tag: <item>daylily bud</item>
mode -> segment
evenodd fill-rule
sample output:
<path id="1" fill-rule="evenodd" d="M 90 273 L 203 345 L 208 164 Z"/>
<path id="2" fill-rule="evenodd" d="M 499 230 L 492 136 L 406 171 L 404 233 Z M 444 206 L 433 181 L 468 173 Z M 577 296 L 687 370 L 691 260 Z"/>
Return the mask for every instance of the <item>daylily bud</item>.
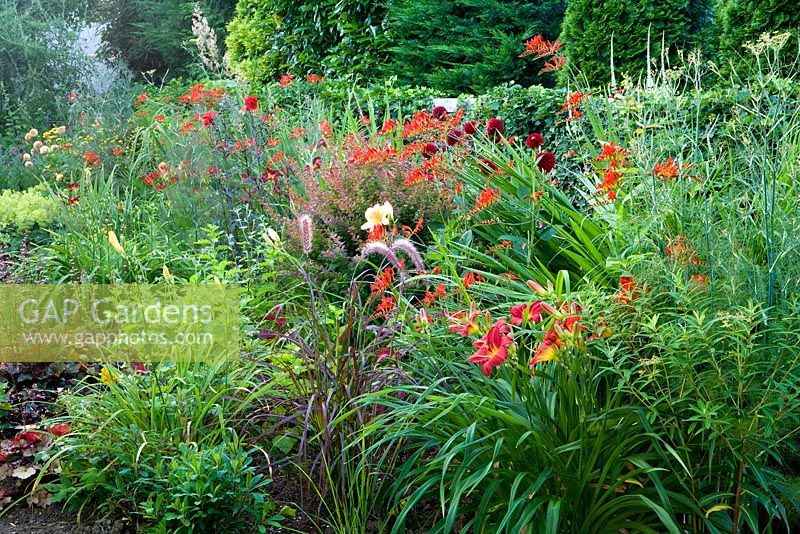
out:
<path id="1" fill-rule="evenodd" d="M 547 295 L 547 291 L 539 284 L 536 281 L 532 280 L 528 280 L 527 282 L 527 286 L 533 291 L 538 294 L 543 296 Z"/>
<path id="2" fill-rule="evenodd" d="M 164 264 L 162 268 L 162 273 L 164 278 L 166 282 L 170 283 L 174 283 L 174 278 L 170 272 L 166 264 Z"/>
<path id="3" fill-rule="evenodd" d="M 118 239 L 114 231 L 110 230 L 108 233 L 108 240 L 114 250 L 121 255 L 125 257 L 125 252 Z"/>

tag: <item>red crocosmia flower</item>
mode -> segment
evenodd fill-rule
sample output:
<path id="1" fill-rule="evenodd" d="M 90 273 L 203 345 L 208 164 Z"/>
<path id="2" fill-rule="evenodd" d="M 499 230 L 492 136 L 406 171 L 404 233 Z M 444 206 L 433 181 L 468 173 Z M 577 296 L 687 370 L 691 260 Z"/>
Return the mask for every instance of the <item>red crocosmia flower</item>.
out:
<path id="1" fill-rule="evenodd" d="M 431 158 L 439 151 L 434 143 L 428 143 L 424 145 L 422 152 L 422 156 L 427 159 Z"/>
<path id="2" fill-rule="evenodd" d="M 491 138 L 495 140 L 499 139 L 502 135 L 504 131 L 504 123 L 501 119 L 497 118 L 493 118 L 488 121 L 486 129 L 486 135 Z"/>
<path id="3" fill-rule="evenodd" d="M 164 121 L 165 117 L 163 114 L 158 114 L 154 117 L 154 121 L 157 123 L 160 123 Z"/>
<path id="4" fill-rule="evenodd" d="M 317 74 L 313 73 L 306 76 L 306 81 L 311 84 L 316 84 L 321 82 L 325 80 L 325 76 L 321 77 Z"/>
<path id="5" fill-rule="evenodd" d="M 397 126 L 397 122 L 389 117 L 384 123 L 380 131 L 380 135 L 385 135 L 392 132 Z"/>
<path id="6" fill-rule="evenodd" d="M 122 148 L 116 147 L 112 150 L 113 155 L 116 156 L 121 156 L 123 153 L 124 155 L 124 150 Z"/>
<path id="7" fill-rule="evenodd" d="M 468 121 L 470 122 L 466 122 L 463 126 L 463 130 L 465 134 L 469 135 L 473 135 L 477 132 L 478 126 L 478 122 L 476 121 Z"/>
<path id="8" fill-rule="evenodd" d="M 369 232 L 367 238 L 368 241 L 378 241 L 383 240 L 386 235 L 386 227 L 382 225 L 375 225 Z"/>
<path id="9" fill-rule="evenodd" d="M 697 285 L 702 287 L 706 285 L 707 285 L 709 279 L 707 275 L 701 274 L 695 274 L 690 277 L 690 282 Z"/>
<path id="10" fill-rule="evenodd" d="M 536 164 L 538 169 L 542 172 L 547 174 L 551 172 L 555 168 L 556 162 L 555 156 L 552 152 L 547 151 L 537 154 L 536 158 L 537 162 Z"/>
<path id="11" fill-rule="evenodd" d="M 207 112 L 202 114 L 200 117 L 204 126 L 208 126 L 212 124 L 215 118 L 216 114 L 214 110 L 210 110 Z"/>
<path id="12" fill-rule="evenodd" d="M 431 114 L 434 119 L 440 120 L 444 119 L 447 115 L 448 114 L 447 109 L 443 106 L 435 106 L 432 111 Z"/>
<path id="13" fill-rule="evenodd" d="M 635 289 L 636 287 L 634 278 L 631 276 L 621 276 L 619 280 L 620 289 L 617 300 L 621 303 L 628 303 L 639 296 Z"/>
<path id="14" fill-rule="evenodd" d="M 666 162 L 655 165 L 653 173 L 658 178 L 669 181 L 670 180 L 675 180 L 679 176 L 680 170 L 676 161 L 670 156 Z"/>
<path id="15" fill-rule="evenodd" d="M 49 432 L 57 436 L 62 436 L 66 434 L 70 431 L 70 424 L 66 423 L 58 423 L 50 426 Z"/>
<path id="16" fill-rule="evenodd" d="M 92 152 L 87 152 L 84 157 L 86 164 L 91 167 L 96 167 L 100 166 L 102 162 L 100 157 L 96 154 Z"/>
<path id="17" fill-rule="evenodd" d="M 509 353 L 509 347 L 514 344 L 514 340 L 510 335 L 510 327 L 506 324 L 504 319 L 498 319 L 492 326 L 483 338 L 477 340 L 473 343 L 473 347 L 477 349 L 477 352 L 468 358 L 468 361 L 481 365 L 481 370 L 485 376 L 490 376 L 492 369 L 504 363 L 508 357 Z"/>
<path id="18" fill-rule="evenodd" d="M 470 286 L 474 284 L 478 281 L 474 272 L 470 271 L 463 276 L 462 283 L 465 289 L 469 288 Z"/>
<path id="19" fill-rule="evenodd" d="M 373 294 L 380 294 L 392 288 L 395 276 L 395 272 L 393 268 L 389 267 L 384 269 L 376 275 L 375 282 L 371 284 L 371 290 Z"/>
<path id="20" fill-rule="evenodd" d="M 137 96 L 137 97 L 135 101 L 135 105 L 138 106 L 142 105 L 149 97 L 147 93 L 142 93 Z"/>
<path id="21" fill-rule="evenodd" d="M 79 196 L 75 196 L 77 197 L 72 197 L 68 199 L 68 204 L 70 205 L 74 205 L 79 203 Z"/>
<path id="22" fill-rule="evenodd" d="M 495 202 L 499 199 L 501 194 L 499 188 L 494 188 L 488 187 L 482 191 L 476 201 L 476 209 L 482 209 L 487 207 Z"/>
<path id="23" fill-rule="evenodd" d="M 537 35 L 525 42 L 525 49 L 519 57 L 524 57 L 533 54 L 538 58 L 557 54 L 562 44 L 558 41 L 552 42 L 548 40 L 544 39 L 542 35 Z"/>
<path id="24" fill-rule="evenodd" d="M 447 133 L 446 141 L 448 146 L 455 146 L 461 141 L 464 136 L 464 132 L 458 129 L 454 129 Z"/>
<path id="25" fill-rule="evenodd" d="M 535 150 L 542 146 L 543 142 L 543 136 L 538 133 L 532 133 L 527 137 L 525 141 L 525 145 L 531 150 Z"/>
<path id="26" fill-rule="evenodd" d="M 392 295 L 384 295 L 381 301 L 377 307 L 376 312 L 380 315 L 386 314 L 395 309 L 396 305 L 396 301 Z"/>
<path id="27" fill-rule="evenodd" d="M 288 73 L 282 76 L 281 77 L 279 83 L 280 87 L 285 87 L 291 84 L 294 78 L 293 74 Z"/>
<path id="28" fill-rule="evenodd" d="M 547 72 L 554 72 L 560 70 L 566 63 L 566 57 L 562 55 L 555 55 L 545 62 L 544 67 L 538 72 L 541 74 Z"/>
<path id="29" fill-rule="evenodd" d="M 247 96 L 244 100 L 244 110 L 249 112 L 253 112 L 258 110 L 258 104 L 259 104 L 257 96 Z"/>
<path id="30" fill-rule="evenodd" d="M 510 313 L 511 317 L 509 321 L 512 325 L 520 326 L 529 321 L 535 323 L 541 322 L 544 309 L 543 302 L 541 300 L 529 303 L 510 307 Z"/>

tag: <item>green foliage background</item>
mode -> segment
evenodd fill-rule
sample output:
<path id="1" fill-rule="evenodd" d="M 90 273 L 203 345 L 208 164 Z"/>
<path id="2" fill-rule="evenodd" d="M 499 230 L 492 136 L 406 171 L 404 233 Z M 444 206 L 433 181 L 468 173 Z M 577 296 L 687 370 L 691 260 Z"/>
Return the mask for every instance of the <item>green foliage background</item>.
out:
<path id="1" fill-rule="evenodd" d="M 106 58 L 120 58 L 137 74 L 154 70 L 156 77 L 196 75 L 200 73 L 193 66 L 190 40 L 194 38 L 191 31 L 191 23 L 195 2 L 183 0 L 99 0 L 94 18 L 105 25 L 103 33 L 104 51 Z M 226 24 L 232 18 L 236 5 L 236 0 L 203 0 L 199 2 L 202 12 L 217 35 L 220 52 L 224 52 L 224 39 L 226 35 Z"/>
<path id="2" fill-rule="evenodd" d="M 564 42 L 567 55 L 573 66 L 594 85 L 609 82 L 611 77 L 610 64 L 612 35 L 614 39 L 614 62 L 617 76 L 626 72 L 636 79 L 646 70 L 648 31 L 651 43 L 651 57 L 658 59 L 662 52 L 662 43 L 670 56 L 674 56 L 677 49 L 689 50 L 703 43 L 704 33 L 711 23 L 709 0 L 668 0 L 664 1 L 600 0 L 573 0 L 568 4 L 560 39 Z"/>
<path id="3" fill-rule="evenodd" d="M 480 92 L 504 82 L 513 81 L 527 85 L 535 83 L 553 84 L 551 77 L 538 74 L 541 65 L 519 56 L 523 49 L 523 40 L 537 34 L 543 34 L 545 38 L 554 39 L 558 36 L 566 2 L 557 0 L 520 1 L 516 0 L 458 0 L 446 2 L 435 0 L 394 0 L 388 3 L 387 21 L 391 45 L 391 56 L 386 71 L 397 76 L 401 82 L 413 85 L 425 85 L 453 92 Z"/>
<path id="4" fill-rule="evenodd" d="M 289 71 L 298 76 L 313 73 L 332 76 L 345 76 L 350 74 L 375 75 L 375 65 L 384 59 L 383 19 L 384 9 L 382 3 L 371 0 L 325 0 L 311 3 L 295 0 L 279 0 L 267 2 L 260 0 L 240 0 L 236 7 L 236 14 L 229 26 L 230 33 L 227 43 L 233 65 L 252 83 L 273 79 Z"/>

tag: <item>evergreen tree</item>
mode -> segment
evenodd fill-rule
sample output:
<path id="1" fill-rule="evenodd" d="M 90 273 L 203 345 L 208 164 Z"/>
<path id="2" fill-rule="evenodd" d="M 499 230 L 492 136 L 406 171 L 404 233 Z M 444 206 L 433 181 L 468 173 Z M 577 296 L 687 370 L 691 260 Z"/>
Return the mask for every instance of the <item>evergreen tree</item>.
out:
<path id="1" fill-rule="evenodd" d="M 785 48 L 786 53 L 793 58 L 798 52 L 797 40 L 800 27 L 800 10 L 796 1 L 791 0 L 721 0 L 718 10 L 717 20 L 719 47 L 719 58 L 723 64 L 731 62 L 738 67 L 746 65 L 746 53 L 743 47 L 744 43 L 757 41 L 760 35 L 767 32 L 778 32 L 789 31 L 793 37 Z"/>
<path id="2" fill-rule="evenodd" d="M 401 82 L 416 85 L 424 85 L 458 94 L 462 92 L 478 92 L 511 80 L 526 85 L 537 83 L 553 84 L 551 75 L 540 75 L 541 63 L 518 57 L 524 48 L 523 41 L 537 33 L 549 39 L 555 39 L 559 33 L 565 2 L 553 0 L 524 1 L 520 0 L 393 0 L 388 3 L 387 23 L 391 44 L 391 58 L 385 72 L 398 76 Z"/>
<path id="3" fill-rule="evenodd" d="M 679 49 L 689 50 L 703 44 L 706 30 L 710 25 L 710 3 L 706 0 L 572 0 L 567 6 L 561 38 L 571 65 L 577 68 L 593 85 L 608 83 L 610 79 L 610 62 L 612 35 L 614 51 L 614 63 L 617 74 L 626 73 L 636 79 L 646 71 L 648 37 L 649 32 L 651 58 L 658 59 L 662 52 L 662 42 L 668 54 L 672 55 Z"/>

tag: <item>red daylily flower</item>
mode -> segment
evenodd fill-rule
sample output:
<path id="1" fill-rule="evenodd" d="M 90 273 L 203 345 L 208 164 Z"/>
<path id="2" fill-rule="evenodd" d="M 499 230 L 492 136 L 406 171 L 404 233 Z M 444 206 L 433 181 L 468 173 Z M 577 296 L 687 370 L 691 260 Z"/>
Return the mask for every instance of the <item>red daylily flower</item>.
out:
<path id="1" fill-rule="evenodd" d="M 535 323 L 541 322 L 542 318 L 542 312 L 545 311 L 544 303 L 540 300 L 526 304 L 523 304 L 510 307 L 510 313 L 511 317 L 509 321 L 511 325 L 520 326 L 529 321 Z"/>
<path id="2" fill-rule="evenodd" d="M 463 337 L 467 337 L 478 332 L 479 330 L 479 325 L 477 324 L 477 320 L 480 314 L 475 307 L 474 301 L 470 306 L 469 310 L 463 310 L 455 312 L 451 315 L 447 315 L 448 325 L 448 331 L 459 334 Z"/>
<path id="3" fill-rule="evenodd" d="M 258 110 L 258 104 L 259 106 L 258 98 L 254 96 L 247 96 L 244 100 L 244 110 L 249 112 L 253 112 Z"/>
<path id="4" fill-rule="evenodd" d="M 468 361 L 481 365 L 481 370 L 485 376 L 490 376 L 492 369 L 504 363 L 508 357 L 509 353 L 509 347 L 514 344 L 514 340 L 510 335 L 510 327 L 506 324 L 504 319 L 498 319 L 489 330 L 484 337 L 474 342 L 473 347 L 478 349 L 476 353 L 469 357 Z"/>

